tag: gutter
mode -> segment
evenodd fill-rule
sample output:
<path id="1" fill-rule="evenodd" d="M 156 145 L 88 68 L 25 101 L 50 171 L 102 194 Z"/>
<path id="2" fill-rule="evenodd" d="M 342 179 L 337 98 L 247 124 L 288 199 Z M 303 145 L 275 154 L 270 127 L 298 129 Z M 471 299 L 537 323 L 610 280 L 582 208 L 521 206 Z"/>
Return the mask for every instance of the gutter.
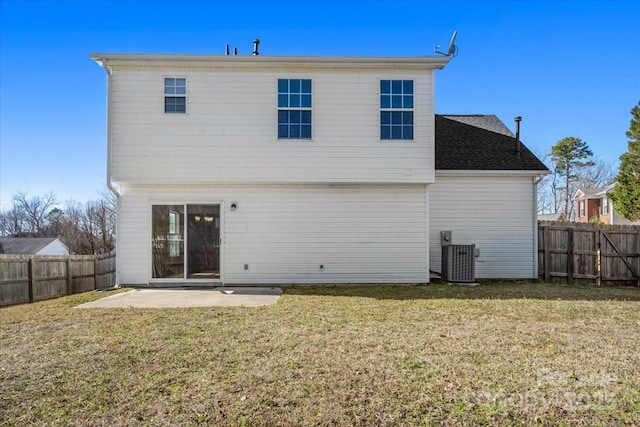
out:
<path id="1" fill-rule="evenodd" d="M 435 169 L 435 174 L 442 176 L 465 176 L 469 177 L 486 176 L 494 176 L 498 177 L 513 176 L 532 176 L 538 180 L 538 182 L 546 175 L 552 173 L 548 170 L 491 170 L 453 169 Z"/>
<path id="2" fill-rule="evenodd" d="M 396 70 L 401 69 L 421 71 L 425 70 L 442 69 L 447 65 L 451 58 L 447 56 L 381 57 L 331 56 L 295 56 L 241 55 L 153 54 L 91 53 L 90 57 L 97 62 L 104 64 L 108 61 L 118 67 L 165 67 L 223 68 L 263 68 L 267 69 L 280 68 L 346 69 L 359 69 L 363 70 L 378 69 L 387 69 Z"/>

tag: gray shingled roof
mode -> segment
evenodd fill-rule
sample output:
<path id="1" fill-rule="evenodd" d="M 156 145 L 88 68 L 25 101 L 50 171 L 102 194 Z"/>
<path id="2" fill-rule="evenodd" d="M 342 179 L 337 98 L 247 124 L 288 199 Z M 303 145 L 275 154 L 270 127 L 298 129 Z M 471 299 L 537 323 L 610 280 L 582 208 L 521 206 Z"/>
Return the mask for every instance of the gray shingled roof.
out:
<path id="1" fill-rule="evenodd" d="M 55 240 L 55 238 L 35 238 L 28 237 L 24 238 L 0 238 L 0 253 L 9 254 L 35 254 Z"/>
<path id="2" fill-rule="evenodd" d="M 575 192 L 577 193 L 578 191 L 582 192 L 585 197 L 588 198 L 592 198 L 596 196 L 602 196 L 602 188 L 580 188 Z"/>
<path id="3" fill-rule="evenodd" d="M 594 188 L 590 188 L 582 187 L 577 190 L 576 193 L 579 191 L 583 193 L 586 198 L 601 198 L 605 196 L 609 191 L 615 187 L 615 183 L 613 183 L 603 187 Z"/>
<path id="4" fill-rule="evenodd" d="M 503 171 L 548 171 L 548 169 L 524 144 L 520 143 L 521 154 L 519 158 L 515 154 L 515 138 L 512 132 L 494 115 L 435 115 L 435 170 L 480 170 Z"/>

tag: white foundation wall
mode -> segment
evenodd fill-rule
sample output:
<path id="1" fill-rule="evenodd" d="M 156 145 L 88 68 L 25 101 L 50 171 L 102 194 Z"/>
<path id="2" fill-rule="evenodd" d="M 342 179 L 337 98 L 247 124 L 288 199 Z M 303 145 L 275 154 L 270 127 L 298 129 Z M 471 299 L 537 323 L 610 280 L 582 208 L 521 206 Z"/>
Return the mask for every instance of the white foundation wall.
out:
<path id="1" fill-rule="evenodd" d="M 221 277 L 224 284 L 351 283 L 422 283 L 428 281 L 428 187 L 424 185 L 363 186 L 311 186 L 235 186 L 154 188 L 125 186 L 118 203 L 118 231 L 117 248 L 118 282 L 123 285 L 148 284 L 151 280 L 151 244 L 150 217 L 152 204 L 196 203 L 211 204 L 220 203 L 222 216 Z M 234 212 L 230 207 L 233 202 L 238 206 Z"/>
<path id="2" fill-rule="evenodd" d="M 454 244 L 475 244 L 480 253 L 476 260 L 476 278 L 529 279 L 538 278 L 535 268 L 536 246 L 535 219 L 531 216 L 536 212 L 533 206 L 535 198 L 532 176 L 444 176 L 436 173 L 436 183 L 430 186 L 430 269 L 441 273 L 441 252 L 440 231 L 451 230 Z"/>

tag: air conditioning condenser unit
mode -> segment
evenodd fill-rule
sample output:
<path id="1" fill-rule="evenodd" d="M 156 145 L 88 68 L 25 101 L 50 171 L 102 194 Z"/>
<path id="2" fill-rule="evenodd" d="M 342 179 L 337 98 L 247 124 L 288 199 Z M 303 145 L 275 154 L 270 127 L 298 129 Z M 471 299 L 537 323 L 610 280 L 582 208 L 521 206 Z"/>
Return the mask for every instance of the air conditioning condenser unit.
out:
<path id="1" fill-rule="evenodd" d="M 442 280 L 449 282 L 470 283 L 475 281 L 475 244 L 470 245 L 448 245 L 442 246 Z"/>

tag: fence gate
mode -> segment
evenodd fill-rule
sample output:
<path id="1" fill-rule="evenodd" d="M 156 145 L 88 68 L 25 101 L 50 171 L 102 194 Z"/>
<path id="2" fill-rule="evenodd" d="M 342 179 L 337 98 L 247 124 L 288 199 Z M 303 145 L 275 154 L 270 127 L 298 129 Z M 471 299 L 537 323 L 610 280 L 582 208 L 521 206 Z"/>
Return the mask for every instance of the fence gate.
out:
<path id="1" fill-rule="evenodd" d="M 640 286 L 640 226 L 624 226 L 540 221 L 538 229 L 539 253 L 539 276 L 542 281 L 554 283 L 585 283 L 612 286 Z"/>

